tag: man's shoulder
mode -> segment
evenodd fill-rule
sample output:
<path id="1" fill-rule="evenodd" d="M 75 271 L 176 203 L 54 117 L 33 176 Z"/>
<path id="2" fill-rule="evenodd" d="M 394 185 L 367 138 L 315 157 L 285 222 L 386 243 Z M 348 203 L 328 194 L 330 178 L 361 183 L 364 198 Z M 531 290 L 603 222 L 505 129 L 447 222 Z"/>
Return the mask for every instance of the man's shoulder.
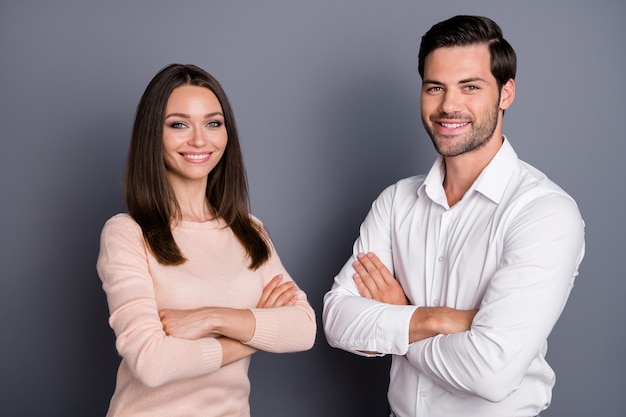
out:
<path id="1" fill-rule="evenodd" d="M 423 185 L 426 175 L 417 175 L 408 177 L 401 179 L 394 183 L 388 186 L 381 192 L 376 201 L 378 203 L 394 205 L 398 204 L 400 202 L 405 202 L 408 200 L 413 200 L 418 199 L 420 187 Z"/>
<path id="2" fill-rule="evenodd" d="M 401 179 L 395 183 L 388 186 L 386 190 L 393 190 L 394 194 L 400 193 L 404 194 L 409 193 L 416 193 L 423 184 L 427 175 L 421 174 Z"/>
<path id="3" fill-rule="evenodd" d="M 575 217 L 580 217 L 580 212 L 576 202 L 573 197 L 560 186 L 552 180 L 542 171 L 532 165 L 519 159 L 519 169 L 514 181 L 506 193 L 501 203 L 506 210 L 513 213 L 532 212 L 541 217 L 546 217 L 548 213 L 552 213 L 556 216 L 566 217 L 568 213 Z"/>
<path id="4" fill-rule="evenodd" d="M 519 160 L 520 174 L 518 178 L 519 182 L 519 188 L 518 192 L 524 194 L 529 193 L 539 195 L 544 195 L 548 194 L 564 196 L 571 199 L 572 198 L 564 189 L 551 179 L 542 171 L 529 163 Z"/>

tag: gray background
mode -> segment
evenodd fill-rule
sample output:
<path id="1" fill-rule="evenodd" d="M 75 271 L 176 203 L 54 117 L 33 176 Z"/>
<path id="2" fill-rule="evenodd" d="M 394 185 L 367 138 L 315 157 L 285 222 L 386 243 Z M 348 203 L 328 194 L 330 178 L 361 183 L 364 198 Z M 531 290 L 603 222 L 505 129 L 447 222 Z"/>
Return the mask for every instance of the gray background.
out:
<path id="1" fill-rule="evenodd" d="M 310 1 L 21 1 L 3 1 L 0 9 L 0 413 L 5 416 L 103 416 L 114 387 L 117 358 L 105 300 L 95 269 L 100 228 L 108 217 L 122 210 L 121 177 L 135 107 L 147 82 L 162 66 L 174 62 L 199 64 L 218 78 L 232 101 L 240 130 L 251 189 L 253 212 L 267 224 L 285 265 L 308 295 L 320 318 L 323 297 L 346 258 L 372 200 L 388 183 L 427 170 L 436 156 L 419 120 L 419 80 L 416 55 L 420 37 L 433 23 L 459 13 L 486 14 L 500 23 L 519 56 L 516 101 L 506 115 L 504 129 L 521 158 L 543 170 L 576 199 L 586 221 L 588 252 L 569 302 L 550 339 L 549 360 L 558 374 L 553 403 L 544 416 L 625 416 L 626 341 L 623 264 L 625 243 L 624 192 L 626 144 L 624 130 L 626 7 L 625 1 L 400 1 L 322 0 Z M 251 369 L 253 415 L 258 416 L 381 416 L 385 413 L 388 359 L 364 359 L 328 347 L 321 331 L 311 352 L 284 355 L 256 354 Z"/>

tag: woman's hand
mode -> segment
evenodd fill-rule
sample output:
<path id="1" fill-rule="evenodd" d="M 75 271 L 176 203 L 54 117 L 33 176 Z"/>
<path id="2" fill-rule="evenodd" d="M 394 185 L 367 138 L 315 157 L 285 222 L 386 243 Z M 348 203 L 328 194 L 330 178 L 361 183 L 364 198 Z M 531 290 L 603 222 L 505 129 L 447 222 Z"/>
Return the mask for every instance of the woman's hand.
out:
<path id="1" fill-rule="evenodd" d="M 190 310 L 166 309 L 160 311 L 159 314 L 163 328 L 166 334 L 180 338 L 193 340 L 213 334 L 217 325 L 217 308 L 206 307 Z"/>
<path id="2" fill-rule="evenodd" d="M 262 294 L 256 307 L 259 308 L 270 308 L 295 305 L 298 300 L 298 289 L 294 281 L 288 281 L 281 283 L 283 279 L 282 275 L 277 275 L 265 286 Z"/>

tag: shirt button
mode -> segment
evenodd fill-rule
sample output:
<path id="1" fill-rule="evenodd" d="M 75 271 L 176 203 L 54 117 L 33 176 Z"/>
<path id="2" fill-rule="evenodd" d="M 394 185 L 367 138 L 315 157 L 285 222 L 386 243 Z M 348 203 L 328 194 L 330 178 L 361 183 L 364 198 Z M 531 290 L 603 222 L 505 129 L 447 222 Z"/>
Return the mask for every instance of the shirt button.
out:
<path id="1" fill-rule="evenodd" d="M 425 397 L 429 394 L 425 391 L 422 391 L 420 394 L 423 399 Z"/>
<path id="2" fill-rule="evenodd" d="M 443 262 L 444 258 L 443 256 L 439 256 L 438 259 L 439 262 Z"/>
<path id="3" fill-rule="evenodd" d="M 434 301 L 433 299 L 433 305 L 435 306 L 439 306 L 440 302 L 440 300 L 439 299 L 435 299 Z"/>

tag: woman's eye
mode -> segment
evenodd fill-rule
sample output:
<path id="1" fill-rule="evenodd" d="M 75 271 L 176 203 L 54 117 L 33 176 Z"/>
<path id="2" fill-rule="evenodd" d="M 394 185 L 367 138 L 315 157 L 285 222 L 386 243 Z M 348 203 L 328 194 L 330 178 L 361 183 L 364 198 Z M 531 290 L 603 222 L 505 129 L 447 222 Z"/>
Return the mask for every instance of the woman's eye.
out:
<path id="1" fill-rule="evenodd" d="M 181 129 L 185 127 L 185 125 L 183 123 L 179 122 L 173 122 L 175 123 L 171 123 L 170 126 L 171 127 L 175 129 Z"/>
<path id="2" fill-rule="evenodd" d="M 210 127 L 214 127 L 216 128 L 222 126 L 222 122 L 218 121 L 212 121 L 208 123 L 209 128 Z"/>

